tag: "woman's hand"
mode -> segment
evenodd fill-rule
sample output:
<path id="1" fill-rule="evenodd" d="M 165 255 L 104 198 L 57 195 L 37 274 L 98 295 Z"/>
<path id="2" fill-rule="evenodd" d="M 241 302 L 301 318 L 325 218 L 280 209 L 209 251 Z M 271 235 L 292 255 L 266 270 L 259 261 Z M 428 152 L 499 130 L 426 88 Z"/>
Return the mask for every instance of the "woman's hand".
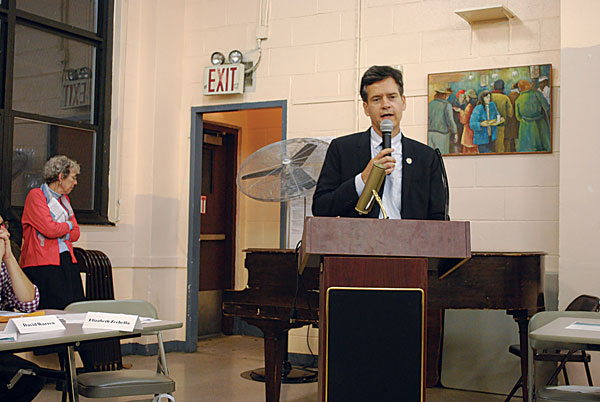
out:
<path id="1" fill-rule="evenodd" d="M 4 228 L 0 226 L 0 255 L 5 262 L 13 256 L 10 241 L 10 235 L 8 231 Z"/>
<path id="2" fill-rule="evenodd" d="M 6 233 L 2 227 L 0 227 L 0 257 L 3 261 L 4 260 L 5 254 L 5 243 L 4 239 L 5 233 Z"/>

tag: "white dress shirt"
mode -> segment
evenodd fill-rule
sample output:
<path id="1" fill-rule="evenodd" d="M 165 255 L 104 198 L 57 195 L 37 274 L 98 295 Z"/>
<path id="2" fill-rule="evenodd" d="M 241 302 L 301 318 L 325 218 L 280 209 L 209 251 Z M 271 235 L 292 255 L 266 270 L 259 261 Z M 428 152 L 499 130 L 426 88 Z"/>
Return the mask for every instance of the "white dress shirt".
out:
<path id="1" fill-rule="evenodd" d="M 396 160 L 396 165 L 392 173 L 386 176 L 382 200 L 384 208 L 390 219 L 401 219 L 401 204 L 402 172 L 402 144 L 401 140 L 402 136 L 401 132 L 392 139 L 391 146 L 395 149 L 392 155 Z M 370 134 L 371 158 L 374 158 L 382 149 L 382 137 L 378 135 L 371 126 Z M 366 184 L 362 180 L 361 173 L 355 175 L 355 188 L 359 197 L 362 193 Z M 383 218 L 383 214 L 380 210 L 379 219 Z"/>

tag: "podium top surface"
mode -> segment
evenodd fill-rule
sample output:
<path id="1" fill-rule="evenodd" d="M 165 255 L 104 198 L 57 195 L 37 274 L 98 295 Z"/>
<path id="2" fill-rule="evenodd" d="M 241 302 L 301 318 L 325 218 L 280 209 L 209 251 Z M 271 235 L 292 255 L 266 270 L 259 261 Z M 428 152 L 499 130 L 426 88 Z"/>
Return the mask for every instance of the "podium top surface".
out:
<path id="1" fill-rule="evenodd" d="M 324 256 L 328 255 L 403 257 L 457 258 L 471 258 L 470 239 L 470 223 L 461 221 L 392 220 L 364 218 L 308 217 L 305 220 L 300 257 L 301 265 L 306 265 L 310 256 Z"/>

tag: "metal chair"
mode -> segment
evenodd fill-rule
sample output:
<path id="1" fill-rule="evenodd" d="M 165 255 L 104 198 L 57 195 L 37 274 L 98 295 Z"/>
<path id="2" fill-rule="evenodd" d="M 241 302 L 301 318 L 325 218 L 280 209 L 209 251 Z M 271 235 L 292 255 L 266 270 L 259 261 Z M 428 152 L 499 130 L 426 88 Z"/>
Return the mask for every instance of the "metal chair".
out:
<path id="1" fill-rule="evenodd" d="M 566 342 L 557 342 L 541 341 L 529 338 L 530 346 L 534 353 L 539 350 L 548 350 L 553 349 L 567 351 L 563 359 L 553 375 L 545 386 L 535 391 L 535 400 L 538 402 L 551 402 L 574 401 L 580 402 L 593 401 L 600 401 L 600 387 L 571 385 L 557 386 L 551 386 L 557 375 L 572 355 L 576 352 L 581 350 L 581 345 L 573 344 Z M 599 312 L 590 312 L 568 311 L 561 312 L 553 311 L 536 313 L 531 319 L 529 325 L 529 333 L 561 317 L 584 318 L 600 318 Z M 531 364 L 533 363 L 530 358 L 530 370 L 532 369 Z M 589 377 L 587 381 L 591 381 Z"/>
<path id="2" fill-rule="evenodd" d="M 169 377 L 161 332 L 156 332 L 158 344 L 157 372 L 149 370 L 126 370 L 85 373 L 77 376 L 79 394 L 89 398 L 110 398 L 123 396 L 155 394 L 167 396 L 171 400 L 175 399 L 170 395 L 175 389 L 175 382 Z M 157 312 L 151 303 L 140 300 L 100 300 L 98 301 L 86 301 L 73 303 L 66 307 L 66 311 L 80 313 L 93 311 L 94 312 L 117 313 L 130 314 L 157 319 Z"/>
<path id="3" fill-rule="evenodd" d="M 552 384 L 556 379 L 559 373 L 562 371 L 566 386 L 570 384 L 566 366 L 566 362 L 576 362 L 583 363 L 585 368 L 588 384 L 593 386 L 589 363 L 591 359 L 590 355 L 584 350 L 580 350 L 578 354 L 572 352 L 568 353 L 551 350 L 554 348 L 549 348 L 546 350 L 537 350 L 533 357 L 535 361 L 547 361 L 560 363 L 557 367 L 548 381 L 547 385 Z M 600 311 L 600 297 L 585 295 L 581 295 L 576 298 L 566 307 L 565 311 L 580 311 L 589 312 Z M 511 390 L 504 402 L 509 402 L 522 384 L 522 377 L 520 377 Z M 509 352 L 521 358 L 520 345 L 509 345 Z"/>

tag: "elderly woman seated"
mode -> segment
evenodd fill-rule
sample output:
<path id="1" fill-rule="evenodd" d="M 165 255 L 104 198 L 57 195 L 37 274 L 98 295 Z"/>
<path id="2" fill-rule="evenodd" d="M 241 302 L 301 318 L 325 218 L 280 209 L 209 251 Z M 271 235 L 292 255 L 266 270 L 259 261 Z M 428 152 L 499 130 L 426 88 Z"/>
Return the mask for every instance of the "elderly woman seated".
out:
<path id="1" fill-rule="evenodd" d="M 33 285 L 21 269 L 12 252 L 10 241 L 10 234 L 7 229 L 7 225 L 0 215 L 0 302 L 3 310 L 14 309 L 24 312 L 32 312 L 37 309 L 39 301 L 39 293 L 37 287 Z M 25 376 L 20 379 L 13 388 L 9 390 L 6 385 L 12 378 L 19 368 L 37 368 L 35 364 L 8 353 L 0 354 L 0 401 L 31 401 L 40 391 L 44 383 L 43 379 L 33 376 Z"/>

